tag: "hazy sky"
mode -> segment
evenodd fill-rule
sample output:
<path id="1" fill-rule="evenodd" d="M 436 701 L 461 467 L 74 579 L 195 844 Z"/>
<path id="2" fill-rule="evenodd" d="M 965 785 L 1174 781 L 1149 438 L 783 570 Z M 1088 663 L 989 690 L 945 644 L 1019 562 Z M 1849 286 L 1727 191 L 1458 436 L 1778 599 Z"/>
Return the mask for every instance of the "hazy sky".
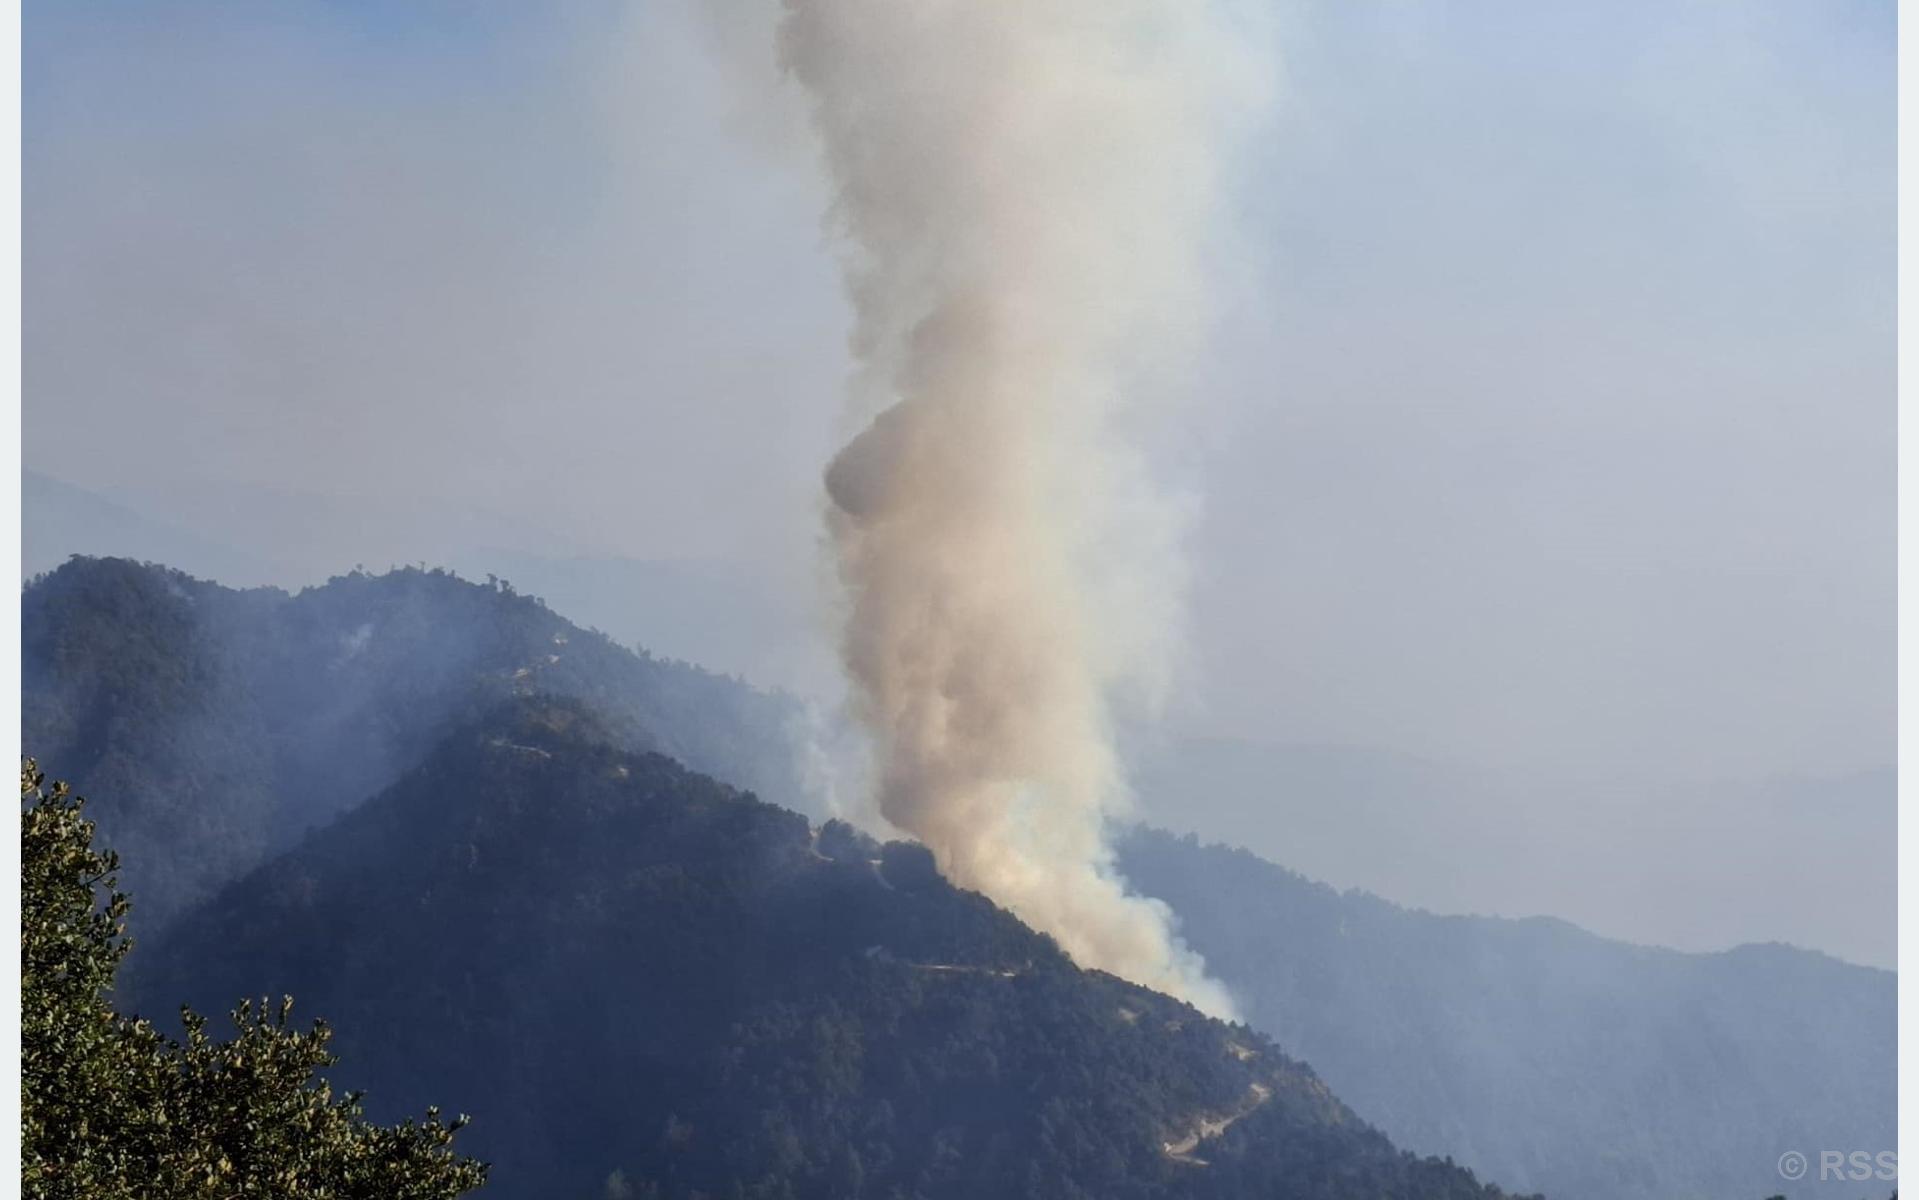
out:
<path id="1" fill-rule="evenodd" d="M 1160 459 L 1170 484 L 1197 496 L 1190 666 L 1170 718 L 1178 727 L 1277 741 L 1359 743 L 1484 764 L 1698 774 L 1844 770 L 1892 761 L 1894 700 L 1894 9 L 1892 3 L 1325 3 L 1274 6 L 1279 105 L 1242 168 L 1219 250 L 1224 322 Z M 298 5 L 32 5 L 25 38 L 25 433 L 28 462 L 74 483 L 146 497 L 180 521 L 242 523 L 226 484 L 348 498 L 356 517 L 280 555 L 319 576 L 383 556 L 396 533 L 462 510 L 514 513 L 521 550 L 549 531 L 555 552 L 743 563 L 797 611 L 812 605 L 820 468 L 841 436 L 847 314 L 819 228 L 826 200 L 791 92 L 777 89 L 755 20 L 722 30 L 692 22 L 683 5 Z M 291 541 L 258 521 L 232 536 Z"/>

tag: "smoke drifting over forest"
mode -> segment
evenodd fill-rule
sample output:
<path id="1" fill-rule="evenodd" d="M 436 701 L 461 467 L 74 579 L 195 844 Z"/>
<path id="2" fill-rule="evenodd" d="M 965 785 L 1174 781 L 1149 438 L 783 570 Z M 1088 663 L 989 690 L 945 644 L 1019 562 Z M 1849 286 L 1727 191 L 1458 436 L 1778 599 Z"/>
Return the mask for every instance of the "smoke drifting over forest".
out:
<path id="1" fill-rule="evenodd" d="M 1155 493 L 1139 452 L 1125 440 L 1131 380 L 1179 361 L 1204 325 L 1203 239 L 1234 130 L 1257 99 L 1258 70 L 1202 5 L 1150 1 L 1060 0 L 1008 8 L 962 4 L 791 3 L 779 35 L 782 60 L 809 92 L 836 196 L 833 213 L 855 316 L 853 404 L 872 422 L 838 453 L 826 475 L 830 535 L 849 602 L 842 649 L 857 709 L 876 741 L 878 807 L 891 823 L 925 841 L 949 876 L 998 900 L 1055 937 L 1079 962 L 1173 991 L 1218 1014 L 1231 1002 L 1174 934 L 1164 905 L 1129 893 L 1115 871 L 1105 825 L 1126 803 L 1109 717 L 1115 692 L 1161 675 L 1180 609 L 1177 505 Z"/>

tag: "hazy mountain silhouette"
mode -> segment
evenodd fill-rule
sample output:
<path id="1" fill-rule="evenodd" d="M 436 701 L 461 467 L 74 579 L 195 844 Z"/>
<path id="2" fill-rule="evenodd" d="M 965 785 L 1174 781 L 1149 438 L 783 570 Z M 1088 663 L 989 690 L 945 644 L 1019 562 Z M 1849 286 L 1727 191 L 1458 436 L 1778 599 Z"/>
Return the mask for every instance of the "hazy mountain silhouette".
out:
<path id="1" fill-rule="evenodd" d="M 92 801 L 130 861 L 127 884 L 141 896 L 148 929 L 387 784 L 454 726 L 508 696 L 536 692 L 585 698 L 635 748 L 655 749 L 776 800 L 798 799 L 787 728 L 798 712 L 793 703 L 693 667 L 629 650 L 500 585 L 408 568 L 377 576 L 355 573 L 293 595 L 271 587 L 238 591 L 126 559 L 75 559 L 29 586 L 23 597 L 23 738 L 46 761 L 87 782 Z"/>
<path id="2" fill-rule="evenodd" d="M 1852 1195 L 1857 1182 L 1782 1181 L 1776 1167 L 1781 1154 L 1808 1148 L 1879 1150 L 1896 1146 L 1896 982 L 1894 974 L 1779 945 L 1747 945 L 1723 953 L 1692 954 L 1601 939 L 1561 920 L 1441 916 L 1400 907 L 1358 890 L 1340 892 L 1242 851 L 1142 829 L 1124 844 L 1121 864 L 1136 886 L 1167 901 L 1180 916 L 1183 934 L 1234 992 L 1250 1022 L 1314 1064 L 1338 1093 L 1405 1146 L 1446 1152 L 1492 1179 L 1574 1200 L 1710 1195 Z"/>

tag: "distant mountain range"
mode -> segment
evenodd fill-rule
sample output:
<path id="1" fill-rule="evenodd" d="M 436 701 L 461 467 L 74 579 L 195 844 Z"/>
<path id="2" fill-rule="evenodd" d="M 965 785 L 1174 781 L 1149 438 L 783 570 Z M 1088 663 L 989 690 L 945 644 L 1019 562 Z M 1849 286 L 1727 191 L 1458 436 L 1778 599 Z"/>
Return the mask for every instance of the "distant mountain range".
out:
<path id="1" fill-rule="evenodd" d="M 768 589 L 766 575 L 725 560 L 640 559 L 572 545 L 554 532 L 499 513 L 476 513 L 466 506 L 319 495 L 237 484 L 204 483 L 155 489 L 89 489 L 28 468 L 23 477 L 23 580 L 53 570 L 74 554 L 160 562 L 200 578 L 246 587 L 269 585 L 298 591 L 356 564 L 378 571 L 431 562 L 473 577 L 497 576 L 576 621 L 629 645 L 641 642 L 659 657 L 699 663 L 710 671 L 743 675 L 760 684 L 813 696 L 836 694 L 839 670 L 813 616 L 820 600 L 800 578 L 784 589 Z"/>
<path id="2" fill-rule="evenodd" d="M 28 468 L 22 471 L 22 579 L 28 579 L 56 568 L 71 555 L 116 556 L 168 563 L 201 576 L 254 585 L 282 579 L 287 568 L 268 559 L 184 527 L 129 504 Z"/>
<path id="3" fill-rule="evenodd" d="M 1747 945 L 1723 953 L 1686 953 L 1601 939 L 1561 920 L 1441 916 L 1398 906 L 1358 890 L 1340 892 L 1240 850 L 1142 829 L 1126 841 L 1120 862 L 1130 881 L 1179 913 L 1182 933 L 1241 1001 L 1246 1020 L 1319 1068 L 1332 1088 L 1406 1147 L 1449 1154 L 1489 1179 L 1558 1197 L 1653 1200 L 1674 1196 L 1857 1195 L 1854 1180 L 1783 1182 L 1776 1168 L 1781 1154 L 1808 1147 L 1883 1150 L 1897 1145 L 1896 979 L 1891 973 L 1780 945 Z"/>
<path id="4" fill-rule="evenodd" d="M 127 996 L 151 1013 L 285 989 L 339 1026 L 348 1082 L 373 1084 L 376 1110 L 451 1096 L 477 1115 L 475 1147 L 499 1160 L 500 1195 L 726 1195 L 1479 1195 L 1462 1171 L 1400 1155 L 1363 1124 L 1502 1183 L 1581 1200 L 1677 1195 L 1826 1195 L 1776 1177 L 1780 1152 L 1891 1147 L 1892 975 L 1772 946 L 1697 956 L 1611 943 L 1559 922 L 1436 917 L 1315 884 L 1247 854 L 1143 832 L 1125 846 L 1125 867 L 1145 892 L 1164 897 L 1271 1044 L 1070 964 L 1010 917 L 937 881 L 923 852 L 807 821 L 672 765 L 667 758 L 794 809 L 818 808 L 796 764 L 792 703 L 734 680 L 625 649 L 505 587 L 423 570 L 347 575 L 305 592 L 236 591 L 130 561 L 77 559 L 38 581 L 23 596 L 24 737 L 45 767 L 92 796 L 105 836 L 125 854 L 142 932 Z M 1323 1069 L 1331 1093 L 1287 1054 Z"/>
<path id="5" fill-rule="evenodd" d="M 1371 747 L 1279 744 L 1220 738 L 1190 738 L 1133 750 L 1135 784 L 1146 822 L 1245 848 L 1339 887 L 1357 887 L 1434 911 L 1522 916 L 1550 912 L 1612 937 L 1703 951 L 1772 939 L 1822 949 L 1849 961 L 1890 968 L 1896 956 L 1897 774 L 1892 767 L 1835 774 L 1685 781 L 1615 772 L 1561 774 L 1453 763 Z M 1780 888 L 1781 877 L 1821 881 L 1824 886 Z"/>

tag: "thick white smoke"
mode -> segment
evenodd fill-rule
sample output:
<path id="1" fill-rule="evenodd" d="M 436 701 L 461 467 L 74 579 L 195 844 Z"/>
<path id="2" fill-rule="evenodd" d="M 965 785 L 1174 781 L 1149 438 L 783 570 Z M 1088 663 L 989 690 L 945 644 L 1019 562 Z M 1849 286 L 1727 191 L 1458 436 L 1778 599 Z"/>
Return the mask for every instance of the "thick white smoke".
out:
<path id="1" fill-rule="evenodd" d="M 1175 507 L 1157 496 L 1124 432 L 1129 383 L 1189 352 L 1204 311 L 1199 249 L 1212 212 L 1222 153 L 1247 99 L 1244 51 L 1199 0 L 787 0 L 780 41 L 783 61 L 810 93 L 832 180 L 855 324 L 855 400 L 872 422 L 840 452 L 826 474 L 831 538 L 849 604 L 842 648 L 858 711 L 876 740 L 879 809 L 930 848 L 949 879 L 987 894 L 1054 938 L 1078 961 L 1184 997 L 1210 1013 L 1231 1013 L 1230 998 L 1175 936 L 1164 904 L 1131 894 L 1115 872 L 1105 826 L 1126 804 L 1108 713 L 1116 689 L 1158 675 L 1177 626 L 1181 579 Z"/>

